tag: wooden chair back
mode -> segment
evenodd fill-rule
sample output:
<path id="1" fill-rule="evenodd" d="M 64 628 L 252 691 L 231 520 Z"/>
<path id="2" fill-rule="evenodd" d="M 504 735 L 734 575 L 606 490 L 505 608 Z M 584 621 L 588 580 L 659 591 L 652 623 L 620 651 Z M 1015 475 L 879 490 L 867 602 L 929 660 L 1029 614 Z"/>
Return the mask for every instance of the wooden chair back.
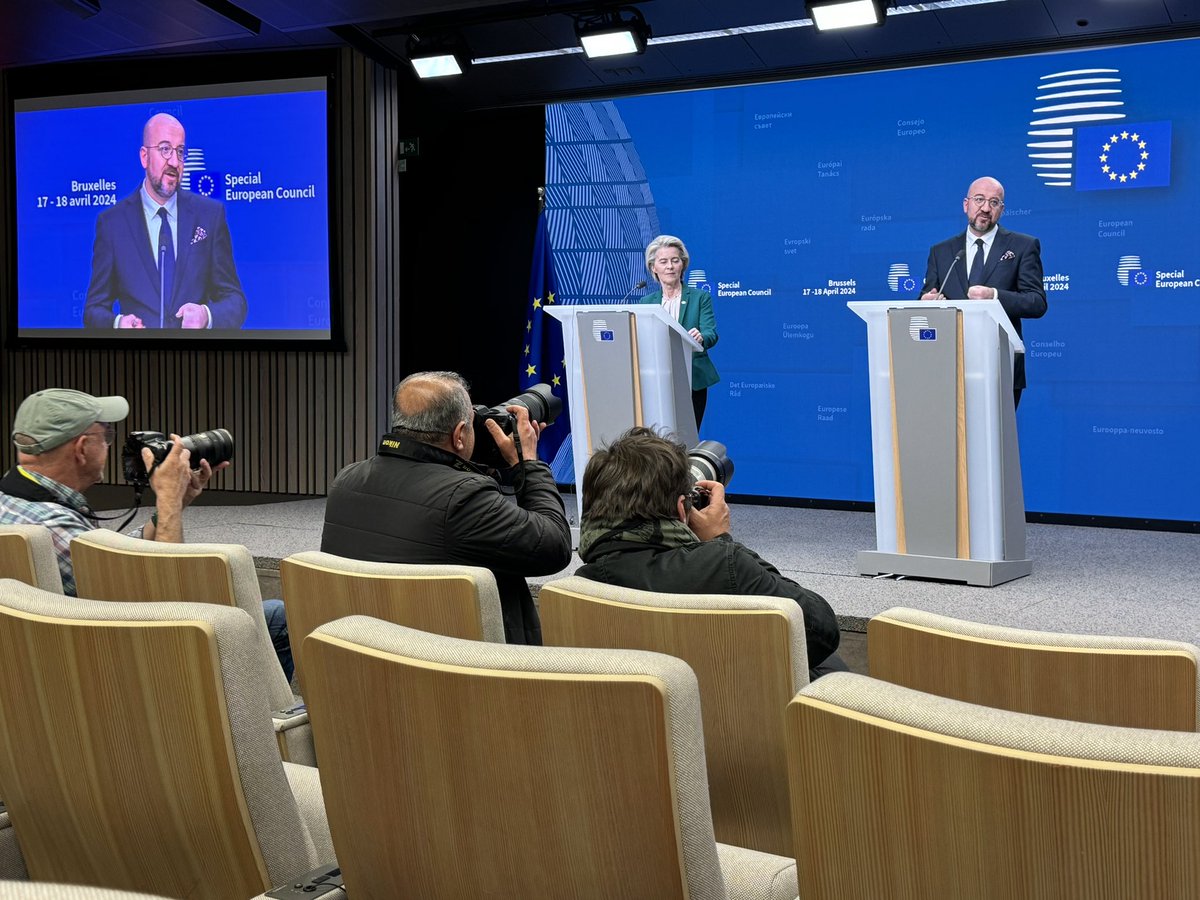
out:
<path id="1" fill-rule="evenodd" d="M 843 672 L 821 678 L 798 694 L 787 710 L 793 816 L 818 824 L 795 841 L 800 896 L 808 900 L 887 897 L 891 900 L 964 896 L 981 900 L 1093 900 L 1098 897 L 1148 897 L 1169 900 L 1200 897 L 1200 825 L 1194 812 L 1200 807 L 1200 735 L 1134 730 L 1051 720 L 956 702 Z"/>
<path id="2" fill-rule="evenodd" d="M 639 649 L 663 653 L 682 659 L 694 670 L 699 685 L 713 823 L 717 842 L 786 856 L 792 852 L 791 813 L 789 809 L 783 711 L 794 694 L 808 679 L 801 614 L 793 600 L 704 595 L 673 595 L 618 588 L 574 577 L 545 584 L 538 595 L 544 642 L 550 646 Z"/>
<path id="3" fill-rule="evenodd" d="M 322 552 L 304 552 L 281 560 L 280 574 L 293 651 L 297 653 L 297 673 L 303 695 L 305 668 L 302 656 L 305 638 L 321 625 L 349 615 L 365 615 L 424 631 L 471 640 L 504 641 L 503 623 L 493 574 L 477 567 L 372 563 L 346 559 Z"/>
<path id="4" fill-rule="evenodd" d="M 34 880 L 96 885 L 182 897 L 250 897 L 271 887 L 246 805 L 229 727 L 212 626 L 205 622 L 76 621 L 22 611 L 0 603 L 0 655 L 7 672 L 0 682 L 0 781 L 30 875 Z"/>
<path id="5" fill-rule="evenodd" d="M 559 657 L 573 652 L 448 639 L 360 616 L 323 626 L 306 638 L 308 700 L 322 769 L 322 783 L 335 850 L 347 884 L 364 897 L 419 897 L 435 900 L 466 897 L 683 898 L 689 896 L 682 855 L 690 840 L 680 823 L 681 764 L 669 731 L 669 685 L 653 674 L 621 674 L 621 668 L 595 665 L 592 672 L 523 670 L 519 661 L 535 655 Z M 692 889 L 694 900 L 719 895 Z"/>
<path id="6" fill-rule="evenodd" d="M 1036 632 L 983 624 L 897 607 L 874 617 L 868 624 L 868 660 L 870 676 L 913 689 L 984 706 L 1082 722 L 1140 728 L 1197 731 L 1200 700 L 1196 646 L 1176 641 Z"/>

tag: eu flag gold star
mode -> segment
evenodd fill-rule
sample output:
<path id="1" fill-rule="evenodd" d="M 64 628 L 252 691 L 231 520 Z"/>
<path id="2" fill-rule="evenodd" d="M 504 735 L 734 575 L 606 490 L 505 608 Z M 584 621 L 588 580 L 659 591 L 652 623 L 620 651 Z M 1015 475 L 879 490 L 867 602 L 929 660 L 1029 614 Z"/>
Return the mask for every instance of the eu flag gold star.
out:
<path id="1" fill-rule="evenodd" d="M 533 309 L 540 309 L 542 305 L 542 302 L 540 298 L 535 298 L 533 301 Z"/>
<path id="2" fill-rule="evenodd" d="M 1108 157 L 1107 154 L 1101 154 L 1098 159 L 1102 162 L 1106 162 Z"/>
<path id="3" fill-rule="evenodd" d="M 524 348 L 524 355 L 529 356 L 531 352 L 531 347 L 527 344 Z"/>
<path id="4" fill-rule="evenodd" d="M 1121 183 L 1125 183 L 1127 181 L 1127 177 L 1125 174 L 1121 174 L 1119 180 Z"/>
<path id="5" fill-rule="evenodd" d="M 1145 141 L 1140 141 L 1138 144 L 1139 149 L 1145 149 L 1147 145 Z"/>
<path id="6" fill-rule="evenodd" d="M 1140 140 L 1140 136 L 1138 133 L 1134 133 L 1131 135 L 1131 139 L 1136 142 Z"/>
<path id="7" fill-rule="evenodd" d="M 536 373 L 536 368 L 533 364 L 526 366 L 526 372 L 527 376 L 534 376 Z"/>
<path id="8" fill-rule="evenodd" d="M 527 332 L 530 332 L 532 327 L 532 322 L 531 320 L 527 320 L 527 324 L 526 328 Z"/>
<path id="9" fill-rule="evenodd" d="M 1129 179 L 1134 180 L 1138 177 L 1138 173 L 1135 171 L 1129 173 Z"/>
<path id="10" fill-rule="evenodd" d="M 561 379 L 559 375 L 554 375 L 552 379 L 552 386 L 557 387 L 561 385 Z"/>
<path id="11" fill-rule="evenodd" d="M 1149 155 L 1147 151 L 1143 151 L 1140 155 L 1141 160 L 1142 159 L 1147 159 Z"/>
<path id="12" fill-rule="evenodd" d="M 1126 131 L 1122 131 L 1120 136 L 1124 141 L 1124 139 L 1128 139 L 1129 135 L 1130 134 Z"/>
<path id="13" fill-rule="evenodd" d="M 547 305 L 552 305 L 555 301 L 555 296 L 553 292 L 548 292 L 547 297 Z"/>

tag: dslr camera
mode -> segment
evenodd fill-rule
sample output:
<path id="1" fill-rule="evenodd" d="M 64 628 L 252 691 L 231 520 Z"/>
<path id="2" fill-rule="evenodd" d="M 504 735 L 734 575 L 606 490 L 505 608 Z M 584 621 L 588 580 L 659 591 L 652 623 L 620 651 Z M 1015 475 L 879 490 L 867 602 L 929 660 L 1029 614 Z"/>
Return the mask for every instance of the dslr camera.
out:
<path id="1" fill-rule="evenodd" d="M 140 489 L 150 486 L 150 478 L 143 461 L 141 452 L 144 447 L 150 449 L 157 464 L 162 462 L 170 451 L 173 444 L 164 433 L 151 431 L 133 431 L 127 436 L 122 452 L 123 473 L 127 482 Z M 180 444 L 191 452 L 190 465 L 192 469 L 199 469 L 206 458 L 213 467 L 232 459 L 234 454 L 234 444 L 232 436 L 227 429 L 215 429 L 200 433 L 181 437 Z"/>
<path id="2" fill-rule="evenodd" d="M 694 485 L 688 496 L 692 509 L 704 509 L 710 503 L 710 493 L 694 483 L 700 480 L 715 481 L 727 487 L 734 472 L 734 465 L 728 454 L 726 446 L 718 441 L 706 440 L 700 442 L 697 446 L 688 451 L 687 457 L 690 474 Z"/>
<path id="3" fill-rule="evenodd" d="M 515 418 L 505 407 L 514 405 L 527 408 L 530 419 L 550 426 L 562 411 L 562 400 L 553 394 L 550 384 L 540 383 L 532 386 L 526 391 L 491 408 L 480 405 L 474 406 L 475 451 L 472 456 L 473 462 L 499 470 L 508 466 L 486 426 L 486 420 L 495 421 L 505 435 L 512 436 L 515 426 Z"/>

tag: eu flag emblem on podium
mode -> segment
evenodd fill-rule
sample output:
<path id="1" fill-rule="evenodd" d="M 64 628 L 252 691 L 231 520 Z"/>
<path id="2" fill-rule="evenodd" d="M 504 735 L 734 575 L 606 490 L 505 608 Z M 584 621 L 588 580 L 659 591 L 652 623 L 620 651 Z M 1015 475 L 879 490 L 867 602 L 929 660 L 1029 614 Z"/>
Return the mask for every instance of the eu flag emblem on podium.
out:
<path id="1" fill-rule="evenodd" d="M 1131 189 L 1168 186 L 1170 182 L 1171 144 L 1171 121 L 1158 121 L 1133 124 L 1107 125 L 1077 129 L 1075 144 L 1075 185 L 1079 191 Z"/>
<path id="2" fill-rule="evenodd" d="M 546 307 L 561 304 L 548 232 L 547 217 L 544 209 L 538 217 L 530 280 L 525 342 L 520 384 L 523 391 L 538 383 L 549 384 L 553 394 L 562 400 L 562 411 L 553 425 L 540 433 L 538 444 L 538 457 L 550 465 L 558 483 L 574 483 L 573 464 L 562 330 L 559 322 L 545 312 Z"/>

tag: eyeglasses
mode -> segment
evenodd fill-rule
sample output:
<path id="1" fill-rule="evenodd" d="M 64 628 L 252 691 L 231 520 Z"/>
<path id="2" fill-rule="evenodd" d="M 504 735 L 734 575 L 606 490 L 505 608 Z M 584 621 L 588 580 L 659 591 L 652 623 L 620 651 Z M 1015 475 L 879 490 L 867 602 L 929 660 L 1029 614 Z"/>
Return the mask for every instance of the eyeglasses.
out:
<path id="1" fill-rule="evenodd" d="M 998 209 L 1004 205 L 1004 201 L 997 198 L 987 198 L 981 195 L 977 195 L 967 198 L 977 207 L 983 207 L 985 204 L 994 210 Z"/>
<path id="2" fill-rule="evenodd" d="M 155 146 L 144 146 L 144 149 L 151 150 L 157 150 L 165 160 L 170 160 L 173 153 L 178 158 L 179 162 L 186 163 L 188 155 L 188 150 L 186 146 L 172 147 L 168 142 L 163 142 Z"/>
<path id="3" fill-rule="evenodd" d="M 115 439 L 115 426 L 113 423 L 99 422 L 97 424 L 103 429 L 99 431 L 90 431 L 84 432 L 85 436 L 102 436 L 107 446 L 111 446 Z"/>

